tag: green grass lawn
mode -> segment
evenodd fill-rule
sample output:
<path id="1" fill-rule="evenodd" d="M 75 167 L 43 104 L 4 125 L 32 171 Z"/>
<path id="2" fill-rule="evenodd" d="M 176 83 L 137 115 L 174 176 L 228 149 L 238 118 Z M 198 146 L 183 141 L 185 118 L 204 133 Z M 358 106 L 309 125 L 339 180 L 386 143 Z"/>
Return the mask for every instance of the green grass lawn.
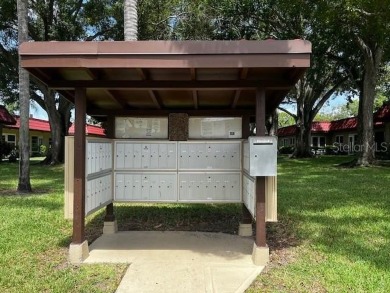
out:
<path id="1" fill-rule="evenodd" d="M 298 160 L 280 159 L 278 185 L 279 222 L 268 224 L 268 240 L 271 250 L 271 263 L 252 285 L 248 292 L 390 292 L 390 169 L 383 167 L 355 169 L 342 169 L 336 165 L 351 158 L 344 157 L 322 157 L 309 160 Z M 91 265 L 73 266 L 67 263 L 67 249 L 70 242 L 71 222 L 63 219 L 63 166 L 50 167 L 33 164 L 31 170 L 32 185 L 35 193 L 29 196 L 15 196 L 19 165 L 6 162 L 2 162 L 0 169 L 0 292 L 114 292 L 125 270 L 126 265 Z M 227 233 L 236 233 L 240 210 L 239 205 L 119 205 L 115 208 L 120 229 L 147 230 L 180 230 L 223 231 Z M 99 212 L 87 218 L 87 237 L 90 242 L 101 234 L 103 212 Z"/>
<path id="2" fill-rule="evenodd" d="M 63 220 L 63 166 L 51 167 L 36 165 L 31 165 L 31 179 L 35 194 L 28 196 L 21 196 L 15 195 L 18 175 L 18 165 L 14 163 L 2 162 L 0 166 L 0 292 L 110 292 L 114 292 L 127 266 L 121 265 L 93 265 L 73 266 L 67 263 L 67 249 L 70 242 L 71 228 L 71 222 Z"/>
<path id="3" fill-rule="evenodd" d="M 270 233 L 281 236 L 279 240 L 286 238 L 292 241 L 281 241 L 282 245 L 273 247 L 271 257 L 273 261 L 264 274 L 259 277 L 248 292 L 390 292 L 390 169 L 381 167 L 350 169 L 337 168 L 338 163 L 351 159 L 344 157 L 322 157 L 317 159 L 297 160 L 281 159 L 279 165 L 278 198 L 280 222 L 276 224 L 269 224 Z"/>

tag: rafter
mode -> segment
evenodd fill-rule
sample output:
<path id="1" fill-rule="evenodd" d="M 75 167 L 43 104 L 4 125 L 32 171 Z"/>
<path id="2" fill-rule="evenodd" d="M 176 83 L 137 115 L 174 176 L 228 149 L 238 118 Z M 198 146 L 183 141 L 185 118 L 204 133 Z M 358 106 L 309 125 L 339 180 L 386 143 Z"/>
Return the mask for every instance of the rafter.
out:
<path id="1" fill-rule="evenodd" d="M 149 95 L 151 98 L 156 108 L 161 109 L 162 107 L 161 99 L 159 98 L 157 93 L 153 90 L 148 90 Z M 150 79 L 150 77 L 145 70 L 141 68 L 137 68 L 136 70 L 143 81 L 151 80 Z"/>
<path id="2" fill-rule="evenodd" d="M 233 101 L 230 108 L 235 109 L 237 105 L 241 94 L 241 90 L 236 90 Z M 241 68 L 239 72 L 239 79 L 241 80 L 245 80 L 247 78 L 248 72 L 249 71 L 248 68 Z"/>
<path id="3" fill-rule="evenodd" d="M 192 93 L 193 101 L 195 110 L 196 109 L 198 109 L 198 94 L 197 90 L 193 90 Z M 190 68 L 190 70 L 191 80 L 194 81 L 196 80 L 196 69 L 194 68 Z"/>
<path id="4" fill-rule="evenodd" d="M 127 108 L 128 106 L 128 104 L 122 100 L 117 98 L 111 91 L 107 89 L 103 89 L 103 91 L 107 94 L 110 99 L 123 108 Z M 95 69 L 88 68 L 84 70 L 86 71 L 86 72 L 92 80 L 100 80 L 100 73 Z"/>

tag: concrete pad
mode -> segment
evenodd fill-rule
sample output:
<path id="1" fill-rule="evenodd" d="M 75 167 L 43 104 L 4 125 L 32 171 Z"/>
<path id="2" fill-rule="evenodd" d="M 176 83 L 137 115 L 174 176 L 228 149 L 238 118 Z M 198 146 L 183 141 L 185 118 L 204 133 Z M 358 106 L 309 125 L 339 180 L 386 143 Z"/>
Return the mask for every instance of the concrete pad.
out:
<path id="1" fill-rule="evenodd" d="M 253 265 L 252 259 L 253 239 L 220 233 L 185 232 L 171 231 L 164 232 L 154 231 L 127 231 L 109 235 L 104 235 L 90 245 L 90 255 L 83 263 L 131 263 L 116 292 L 244 292 L 263 269 L 265 267 Z"/>

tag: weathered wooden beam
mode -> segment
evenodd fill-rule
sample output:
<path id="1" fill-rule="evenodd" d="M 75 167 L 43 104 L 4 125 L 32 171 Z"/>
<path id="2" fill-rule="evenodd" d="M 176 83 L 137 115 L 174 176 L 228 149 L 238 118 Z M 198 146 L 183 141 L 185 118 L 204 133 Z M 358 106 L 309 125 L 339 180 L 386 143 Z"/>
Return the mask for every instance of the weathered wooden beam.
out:
<path id="1" fill-rule="evenodd" d="M 258 247 L 266 247 L 266 232 L 265 209 L 265 187 L 266 189 L 265 180 L 265 176 L 256 177 L 256 235 L 255 242 Z M 256 91 L 256 136 L 265 136 L 265 121 L 266 117 L 265 112 L 265 90 L 262 88 L 258 88 Z"/>
<path id="2" fill-rule="evenodd" d="M 86 137 L 85 123 L 86 115 L 86 90 L 83 88 L 77 88 L 75 96 L 75 119 L 74 152 L 74 166 L 77 166 L 74 171 L 74 188 L 73 233 L 72 242 L 75 244 L 80 244 L 84 242 L 85 238 L 85 169 Z"/>
<path id="3" fill-rule="evenodd" d="M 89 108 L 87 111 L 88 115 L 96 117 L 103 116 L 130 116 L 153 117 L 163 117 L 167 116 L 171 113 L 186 113 L 190 116 L 199 116 L 222 117 L 241 117 L 245 115 L 251 116 L 255 116 L 255 109 L 229 109 L 135 109 L 111 110 L 96 108 Z"/>
<path id="4" fill-rule="evenodd" d="M 291 89 L 294 85 L 293 83 L 284 81 L 270 81 L 248 80 L 198 80 L 190 81 L 182 80 L 178 81 L 144 80 L 140 81 L 114 80 L 50 80 L 47 84 L 50 88 L 60 90 L 70 90 L 81 87 L 100 89 L 147 90 L 181 90 L 185 89 L 190 90 L 200 90 L 204 89 L 211 90 L 231 90 L 250 89 L 254 90 L 259 87 L 266 89 L 273 89 L 286 90 Z"/>

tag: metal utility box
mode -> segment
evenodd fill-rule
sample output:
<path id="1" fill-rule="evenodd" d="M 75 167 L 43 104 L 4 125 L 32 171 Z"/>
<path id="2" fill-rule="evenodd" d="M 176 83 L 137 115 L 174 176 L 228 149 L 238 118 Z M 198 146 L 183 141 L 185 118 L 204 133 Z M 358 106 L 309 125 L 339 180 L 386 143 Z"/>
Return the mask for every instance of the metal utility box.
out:
<path id="1" fill-rule="evenodd" d="M 277 176 L 277 138 L 273 136 L 257 136 L 255 137 L 249 137 L 249 172 L 251 176 Z"/>

